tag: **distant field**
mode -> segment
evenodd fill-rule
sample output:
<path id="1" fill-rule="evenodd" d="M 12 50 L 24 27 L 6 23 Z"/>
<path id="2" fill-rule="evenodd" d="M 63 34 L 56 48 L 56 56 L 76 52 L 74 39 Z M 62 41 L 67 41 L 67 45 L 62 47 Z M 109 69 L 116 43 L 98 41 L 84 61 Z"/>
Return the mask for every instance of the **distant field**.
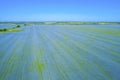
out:
<path id="1" fill-rule="evenodd" d="M 21 32 L 10 32 L 0 33 L 0 80 L 120 80 L 120 74 L 119 76 L 120 70 L 120 25 L 43 25 L 37 26 L 28 26 L 20 27 Z"/>

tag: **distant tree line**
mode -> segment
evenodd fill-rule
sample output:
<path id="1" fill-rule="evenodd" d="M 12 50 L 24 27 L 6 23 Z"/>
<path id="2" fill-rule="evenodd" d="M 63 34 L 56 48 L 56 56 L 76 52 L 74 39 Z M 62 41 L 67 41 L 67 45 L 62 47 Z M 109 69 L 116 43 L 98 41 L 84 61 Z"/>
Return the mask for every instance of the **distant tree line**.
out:
<path id="1" fill-rule="evenodd" d="M 11 28 L 3 28 L 5 29 L 0 29 L 1 32 L 4 32 L 10 30 Z M 12 29 L 20 28 L 21 26 L 20 25 L 16 25 L 16 26 L 12 28 Z"/>
<path id="2" fill-rule="evenodd" d="M 0 31 L 7 31 L 7 29 L 5 27 L 4 29 L 0 29 Z"/>
<path id="3" fill-rule="evenodd" d="M 22 27 L 20 25 L 16 25 L 16 26 L 11 29 L 14 29 Z"/>

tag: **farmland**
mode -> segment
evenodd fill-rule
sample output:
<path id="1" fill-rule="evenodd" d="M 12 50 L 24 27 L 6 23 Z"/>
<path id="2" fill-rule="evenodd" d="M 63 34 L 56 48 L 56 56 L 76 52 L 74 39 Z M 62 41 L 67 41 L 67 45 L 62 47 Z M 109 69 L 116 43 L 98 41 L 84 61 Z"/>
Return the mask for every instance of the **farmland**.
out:
<path id="1" fill-rule="evenodd" d="M 87 25 L 83 24 L 85 25 L 29 25 L 18 28 L 22 31 L 12 31 L 0 32 L 0 80 L 120 80 L 120 75 L 119 77 L 120 69 L 120 25 L 111 24 L 107 25 L 98 25 L 90 24 L 92 25 Z"/>

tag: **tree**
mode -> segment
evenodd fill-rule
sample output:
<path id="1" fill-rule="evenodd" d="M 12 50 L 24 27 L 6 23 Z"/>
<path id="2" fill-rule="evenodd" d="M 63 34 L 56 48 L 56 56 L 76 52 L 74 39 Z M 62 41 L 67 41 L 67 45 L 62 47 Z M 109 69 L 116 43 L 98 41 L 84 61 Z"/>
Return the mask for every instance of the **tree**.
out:
<path id="1" fill-rule="evenodd" d="M 20 28 L 20 25 L 17 25 L 16 28 Z"/>
<path id="2" fill-rule="evenodd" d="M 5 29 L 4 27 L 3 31 L 7 31 L 6 27 Z"/>

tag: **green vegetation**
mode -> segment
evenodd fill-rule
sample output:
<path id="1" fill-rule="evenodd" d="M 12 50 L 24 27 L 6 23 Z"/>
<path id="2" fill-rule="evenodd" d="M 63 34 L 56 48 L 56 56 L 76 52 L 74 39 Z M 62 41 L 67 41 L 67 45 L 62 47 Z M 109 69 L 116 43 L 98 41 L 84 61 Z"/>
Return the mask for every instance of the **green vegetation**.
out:
<path id="1" fill-rule="evenodd" d="M 18 25 L 17 24 L 16 28 L 20 28 L 22 26 Z"/>
<path id="2" fill-rule="evenodd" d="M 13 29 L 0 29 L 0 32 L 19 32 L 23 30 Z"/>
<path id="3" fill-rule="evenodd" d="M 23 80 L 54 80 L 74 80 L 72 79 L 78 80 L 82 79 L 83 80 L 120 80 L 119 78 L 120 60 L 120 43 L 120 36 L 116 36 L 120 34 L 120 29 L 119 25 L 88 25 L 58 25 L 47 25 L 41 25 L 30 27 L 26 25 L 29 25 L 29 24 L 34 25 L 30 23 L 23 24 L 25 25 L 24 28 L 20 23 L 16 24 L 11 28 L 7 29 L 2 29 L 8 32 L 8 33 L 1 33 L 0 36 L 0 64 L 1 62 L 0 71 L 1 69 L 0 76 L 0 80 L 18 80 L 16 79 Z M 9 32 L 7 31 L 20 30 L 22 26 L 26 31 L 24 33 L 24 31 L 19 33 L 15 32 L 14 33 L 10 32 L 10 35 Z"/>
<path id="4" fill-rule="evenodd" d="M 7 29 L 0 29 L 0 33 L 1 32 L 7 31 Z"/>
<path id="5" fill-rule="evenodd" d="M 70 38 L 65 37 L 64 40 L 70 40 Z"/>
<path id="6" fill-rule="evenodd" d="M 9 24 L 14 25 L 12 24 L 16 25 L 12 28 L 5 29 L 7 28 L 3 29 L 0 29 L 0 32 L 20 32 L 21 30 L 17 29 L 22 27 L 25 26 L 23 27 L 28 26 L 45 25 L 113 25 L 111 24 L 116 25 L 120 25 L 120 22 L 56 22 L 58 21 L 54 22 L 56 21 L 51 22 L 53 21 L 49 22 L 51 21 L 47 21 L 45 22 L 0 22 L 0 24 L 7 24 L 11 25 Z M 79 28 L 82 30 L 86 30 L 92 32 L 102 33 L 105 34 L 118 35 L 119 36 L 120 35 L 120 31 L 118 30 L 109 30 L 111 29 L 108 30 L 104 29 L 104 30 L 99 28 L 95 28 L 95 30 L 93 26 L 93 28 L 87 28 L 83 27 L 85 28 Z"/>
<path id="7" fill-rule="evenodd" d="M 86 31 L 91 32 L 98 33 L 102 34 L 100 33 L 104 34 L 108 34 L 118 36 L 120 36 L 120 30 L 118 29 L 111 29 L 101 28 L 89 27 L 91 28 L 87 27 L 81 27 L 77 29 Z"/>
<path id="8" fill-rule="evenodd" d="M 77 21 L 71 22 L 65 22 L 51 21 L 47 21 L 43 22 L 0 22 L 0 24 L 10 24 L 14 25 L 12 24 L 18 25 L 15 27 L 19 27 L 18 28 L 22 26 L 27 26 L 40 25 L 79 25 L 90 24 L 103 25 L 113 24 L 120 25 L 120 22 L 81 22 Z"/>
<path id="9" fill-rule="evenodd" d="M 0 32 L 19 32 L 23 30 L 21 30 L 17 29 L 21 27 L 22 26 L 18 25 L 17 26 L 12 28 L 8 28 L 0 29 Z"/>

